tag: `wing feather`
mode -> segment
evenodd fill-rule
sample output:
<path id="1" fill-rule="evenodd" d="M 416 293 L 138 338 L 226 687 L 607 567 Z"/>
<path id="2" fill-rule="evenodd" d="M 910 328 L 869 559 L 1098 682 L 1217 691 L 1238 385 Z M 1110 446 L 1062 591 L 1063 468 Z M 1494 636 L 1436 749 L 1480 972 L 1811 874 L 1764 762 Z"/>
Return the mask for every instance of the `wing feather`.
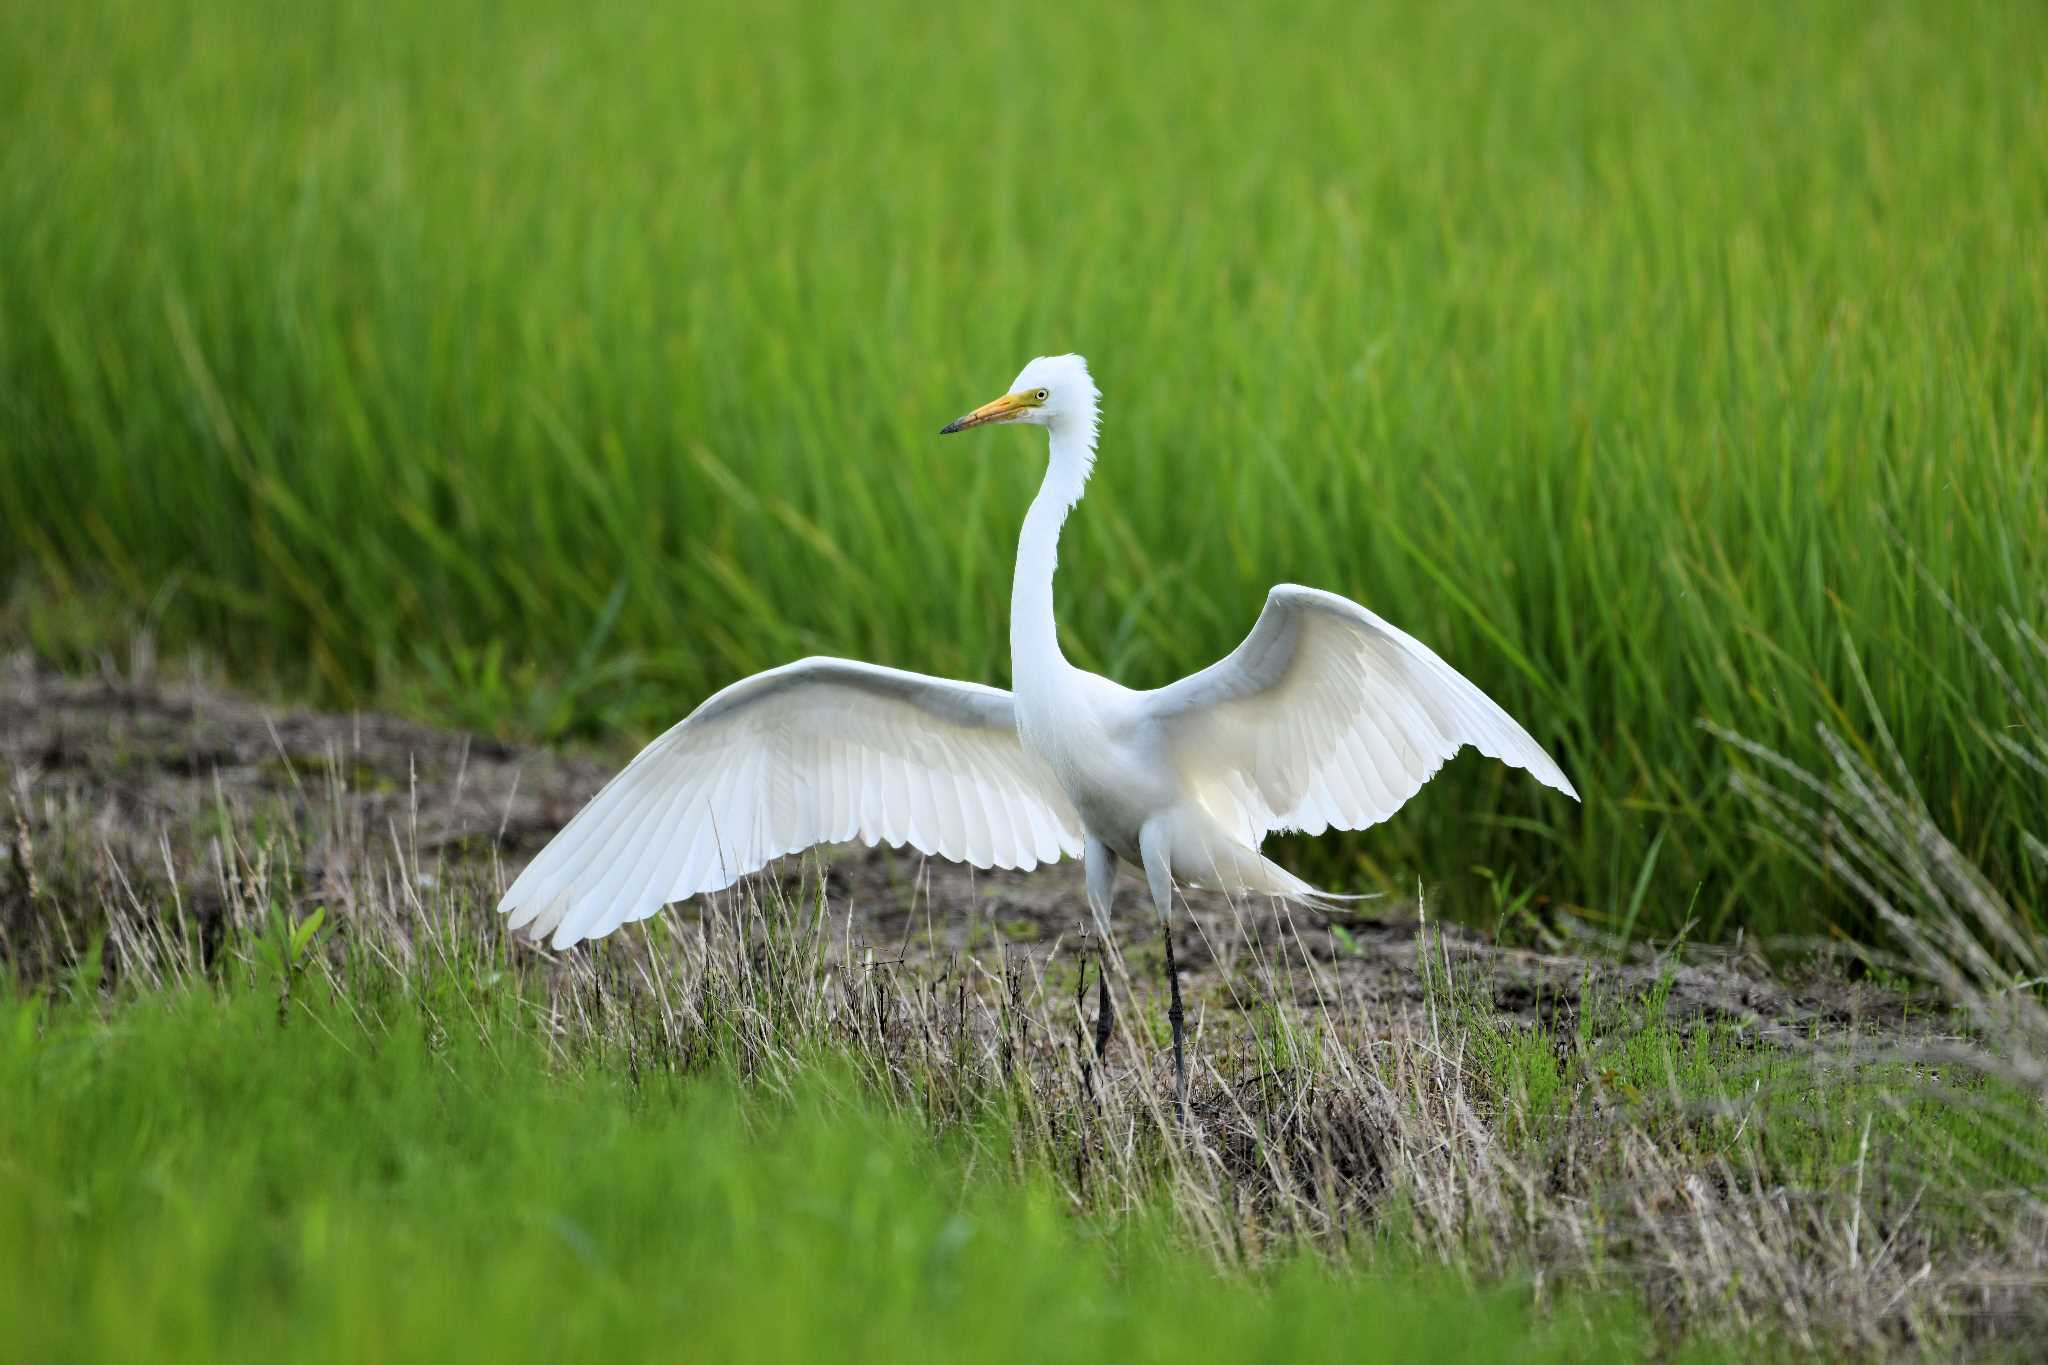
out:
<path id="1" fill-rule="evenodd" d="M 1024 750 L 1017 736 L 1012 698 L 1000 690 L 843 660 L 809 659 L 737 682 L 648 746 L 591 800 L 515 880 L 499 905 L 513 927 L 550 935 L 557 948 L 604 934 L 687 896 L 719 890 L 781 856 L 821 843 L 860 838 L 988 867 L 1027 868 L 1081 852 L 1080 818 L 1042 761 Z"/>
<path id="2" fill-rule="evenodd" d="M 644 903 L 645 893 L 654 880 L 655 867 L 673 848 L 663 839 L 642 836 L 629 846 L 586 899 L 593 922 L 586 936 L 595 936 L 616 927 L 617 920 L 610 918 L 614 909 L 623 914 Z M 647 804 L 651 818 L 642 826 L 643 830 L 675 828 L 677 815 L 695 795 L 691 784 L 678 783 L 668 792 L 655 792 Z"/>
<path id="3" fill-rule="evenodd" d="M 1429 649 L 1357 604 L 1336 595 L 1294 585 L 1274 587 L 1252 632 L 1231 655 L 1199 673 L 1149 695 L 1148 708 L 1162 729 L 1175 762 L 1200 792 L 1226 794 L 1238 809 L 1215 812 L 1256 839 L 1281 829 L 1365 828 L 1389 817 L 1465 745 L 1528 771 L 1542 783 L 1576 799 L 1578 794 L 1552 759 L 1510 716 Z"/>

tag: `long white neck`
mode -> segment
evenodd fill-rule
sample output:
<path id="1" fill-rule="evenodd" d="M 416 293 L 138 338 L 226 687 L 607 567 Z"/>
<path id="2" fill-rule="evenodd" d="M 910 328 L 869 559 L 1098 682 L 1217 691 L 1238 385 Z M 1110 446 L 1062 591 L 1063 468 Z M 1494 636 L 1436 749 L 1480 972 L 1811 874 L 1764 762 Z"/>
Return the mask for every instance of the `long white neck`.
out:
<path id="1" fill-rule="evenodd" d="M 1046 475 L 1025 519 L 1019 540 L 1011 607 L 1012 679 L 1020 701 L 1026 705 L 1050 699 L 1059 681 L 1071 669 L 1059 647 L 1054 612 L 1053 586 L 1060 532 L 1071 509 L 1081 497 L 1093 465 L 1096 425 L 1091 412 L 1086 419 L 1059 423 L 1050 428 L 1049 457 Z"/>

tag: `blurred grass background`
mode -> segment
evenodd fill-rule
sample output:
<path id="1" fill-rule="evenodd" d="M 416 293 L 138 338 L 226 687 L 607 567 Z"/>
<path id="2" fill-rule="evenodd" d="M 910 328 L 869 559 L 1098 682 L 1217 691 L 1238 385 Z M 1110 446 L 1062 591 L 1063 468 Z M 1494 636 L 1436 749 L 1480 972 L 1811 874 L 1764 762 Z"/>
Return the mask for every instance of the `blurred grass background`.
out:
<path id="1" fill-rule="evenodd" d="M 1107 396 L 1102 464 L 1066 539 L 1059 598 L 1070 656 L 1137 686 L 1161 683 L 1231 648 L 1281 579 L 1344 591 L 1431 643 L 1551 745 L 1588 799 L 1571 810 L 1490 764 L 1462 760 L 1387 828 L 1281 855 L 1338 886 L 1444 884 L 1454 911 L 1503 914 L 1533 891 L 1638 931 L 1821 930 L 1840 912 L 1747 831 L 1703 717 L 1807 757 L 1817 722 L 1885 729 L 1965 850 L 2028 905 L 2041 889 L 2016 832 L 2041 823 L 2044 784 L 2014 784 L 1981 741 L 2012 723 L 2005 693 L 1932 588 L 1948 593 L 2008 670 L 2041 669 L 2048 653 L 1997 620 L 2042 621 L 2048 528 L 2048 10 L 2035 3 L 1571 4 L 1029 7 L 415 3 L 5 2 L 0 51 L 0 559 L 8 632 L 54 657 L 84 660 L 138 626 L 216 656 L 247 682 L 332 703 L 394 705 L 493 731 L 610 741 L 646 737 L 733 676 L 817 651 L 1002 682 L 1009 560 L 1041 452 L 1021 434 L 942 446 L 932 433 L 1039 352 L 1083 350 Z"/>

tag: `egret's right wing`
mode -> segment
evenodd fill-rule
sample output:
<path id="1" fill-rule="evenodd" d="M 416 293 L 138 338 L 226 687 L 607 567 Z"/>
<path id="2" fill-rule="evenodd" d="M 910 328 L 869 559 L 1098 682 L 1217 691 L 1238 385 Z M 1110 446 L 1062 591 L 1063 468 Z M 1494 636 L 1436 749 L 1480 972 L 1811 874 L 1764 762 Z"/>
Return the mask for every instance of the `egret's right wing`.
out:
<path id="1" fill-rule="evenodd" d="M 1389 817 L 1447 760 L 1467 745 L 1530 773 L 1540 782 L 1576 800 L 1578 794 L 1553 760 L 1516 721 L 1427 647 L 1354 602 L 1328 592 L 1285 584 L 1274 587 L 1250 635 L 1231 654 L 1211 667 L 1149 695 L 1147 704 L 1185 778 L 1225 827 L 1254 847 L 1272 830 L 1364 829 Z"/>
<path id="2" fill-rule="evenodd" d="M 723 690 L 647 747 L 575 817 L 517 878 L 499 905 L 514 927 L 548 935 L 557 948 L 604 934 L 687 896 L 723 889 L 782 855 L 830 841 L 882 842 L 981 867 L 1028 868 L 1082 851 L 1081 819 L 1043 762 L 1024 750 L 1017 736 L 1012 696 L 998 689 L 845 660 L 812 658 L 756 675 Z"/>

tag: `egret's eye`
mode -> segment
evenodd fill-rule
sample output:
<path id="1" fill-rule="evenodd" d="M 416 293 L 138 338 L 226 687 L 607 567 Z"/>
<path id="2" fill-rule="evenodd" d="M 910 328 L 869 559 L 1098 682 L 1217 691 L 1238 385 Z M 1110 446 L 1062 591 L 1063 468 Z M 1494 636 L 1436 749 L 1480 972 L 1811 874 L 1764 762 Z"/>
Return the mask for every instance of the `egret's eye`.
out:
<path id="1" fill-rule="evenodd" d="M 1049 391 L 1043 387 L 1035 391 L 1034 397 L 1036 401 L 1042 404 L 1049 398 Z"/>

